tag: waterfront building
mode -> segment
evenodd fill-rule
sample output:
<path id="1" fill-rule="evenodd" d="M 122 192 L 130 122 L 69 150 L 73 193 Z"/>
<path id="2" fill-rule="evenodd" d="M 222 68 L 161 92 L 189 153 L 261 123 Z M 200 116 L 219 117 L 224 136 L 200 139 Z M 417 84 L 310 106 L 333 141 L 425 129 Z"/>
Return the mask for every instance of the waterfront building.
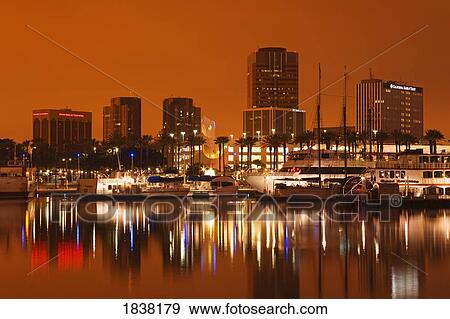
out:
<path id="1" fill-rule="evenodd" d="M 406 134 L 410 134 L 418 138 L 423 137 L 423 88 L 399 82 L 387 81 L 371 78 L 356 84 L 355 107 L 356 105 L 356 128 L 358 132 L 377 132 L 382 131 L 392 133 L 395 131 Z"/>
<path id="2" fill-rule="evenodd" d="M 111 105 L 103 107 L 103 140 L 105 141 L 111 139 L 114 135 L 125 139 L 130 139 L 141 137 L 141 99 L 138 97 L 115 97 L 111 99 Z"/>
<path id="3" fill-rule="evenodd" d="M 295 108 L 291 109 L 283 108 L 268 107 L 266 108 L 257 108 L 244 110 L 243 115 L 243 132 L 248 136 L 252 136 L 256 137 L 261 136 L 266 136 L 272 134 L 284 134 L 297 136 L 304 132 L 306 127 L 306 111 Z"/>
<path id="4" fill-rule="evenodd" d="M 299 98 L 298 53 L 289 51 L 285 48 L 273 47 L 266 47 L 250 54 L 248 58 L 247 83 L 247 107 L 243 112 L 243 131 L 249 136 L 265 136 L 276 133 L 278 134 L 299 135 L 305 130 L 305 111 L 298 109 Z"/>
<path id="5" fill-rule="evenodd" d="M 67 108 L 47 109 L 37 109 L 32 111 L 33 136 L 33 140 L 48 144 L 59 149 L 66 145 L 83 143 L 92 140 L 92 112 L 87 112 L 77 111 Z"/>

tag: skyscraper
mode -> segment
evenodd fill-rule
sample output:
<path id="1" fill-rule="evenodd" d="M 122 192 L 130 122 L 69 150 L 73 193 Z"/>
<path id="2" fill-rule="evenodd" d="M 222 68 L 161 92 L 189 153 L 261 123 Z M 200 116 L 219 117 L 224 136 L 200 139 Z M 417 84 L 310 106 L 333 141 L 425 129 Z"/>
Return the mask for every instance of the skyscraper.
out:
<path id="1" fill-rule="evenodd" d="M 192 98 L 180 97 L 175 98 L 166 98 L 163 102 L 163 131 L 168 134 L 173 134 L 178 137 L 183 132 L 188 135 L 192 134 L 195 131 L 201 134 L 201 108 L 194 105 Z"/>
<path id="2" fill-rule="evenodd" d="M 247 108 L 243 114 L 243 131 L 249 136 L 264 136 L 275 133 L 279 134 L 298 135 L 304 131 L 306 118 L 304 111 L 298 108 L 299 85 L 298 80 L 298 53 L 288 51 L 284 48 L 272 47 L 262 48 L 257 51 L 250 54 L 248 58 L 247 87 Z"/>
<path id="3" fill-rule="evenodd" d="M 403 83 L 378 79 L 368 79 L 356 84 L 356 95 L 355 99 L 356 113 L 356 128 L 358 132 L 371 132 L 373 135 L 380 131 L 391 133 L 395 131 L 407 134 L 411 134 L 418 138 L 423 137 L 423 88 L 409 85 Z"/>
<path id="4" fill-rule="evenodd" d="M 132 138 L 136 138 L 141 136 L 141 99 L 138 97 L 115 97 L 111 99 L 111 105 L 103 107 L 103 140 L 108 140 L 115 136 L 127 139 Z"/>
<path id="5" fill-rule="evenodd" d="M 261 108 L 268 107 L 291 108 L 298 108 L 299 85 L 298 80 L 298 52 L 288 52 L 285 48 L 271 47 L 267 48 L 262 48 L 257 51 L 250 54 L 248 58 L 247 75 L 247 89 L 248 95 L 247 104 L 247 108 Z"/>

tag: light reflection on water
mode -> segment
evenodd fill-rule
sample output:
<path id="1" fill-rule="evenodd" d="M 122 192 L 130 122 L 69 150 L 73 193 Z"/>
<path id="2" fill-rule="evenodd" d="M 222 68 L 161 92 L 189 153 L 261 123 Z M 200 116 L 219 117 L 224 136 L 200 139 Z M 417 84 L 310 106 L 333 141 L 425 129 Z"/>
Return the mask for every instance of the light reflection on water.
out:
<path id="1" fill-rule="evenodd" d="M 217 218 L 202 220 L 200 215 L 189 216 L 188 211 L 200 212 L 209 216 L 215 216 L 215 206 L 210 201 L 190 201 L 182 208 L 180 202 L 139 204 L 120 203 L 115 207 L 110 221 L 101 223 L 85 222 L 77 213 L 76 205 L 72 202 L 44 198 L 27 203 L 15 201 L 3 201 L 0 206 L 0 276 L 1 280 L 0 295 L 4 297 L 196 297 L 313 298 L 407 298 L 450 297 L 449 210 L 415 210 L 392 212 L 390 222 L 383 222 L 375 215 L 368 216 L 366 221 L 347 223 L 329 220 L 323 213 L 320 218 L 309 210 L 291 211 L 289 222 L 282 219 L 247 220 L 248 213 L 258 204 L 250 200 L 240 201 L 220 201 Z M 172 208 L 182 213 L 182 217 L 170 222 L 151 222 L 146 218 L 151 210 L 160 214 L 169 213 Z M 279 214 L 280 207 L 267 203 L 257 208 L 267 217 Z M 97 214 L 105 212 L 105 204 L 95 205 Z"/>

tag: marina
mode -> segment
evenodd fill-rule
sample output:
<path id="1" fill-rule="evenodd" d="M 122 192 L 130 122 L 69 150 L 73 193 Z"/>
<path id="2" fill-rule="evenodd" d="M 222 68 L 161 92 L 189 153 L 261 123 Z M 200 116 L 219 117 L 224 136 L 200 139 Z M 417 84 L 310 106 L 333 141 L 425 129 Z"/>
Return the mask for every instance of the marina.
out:
<path id="1" fill-rule="evenodd" d="M 119 203 L 116 212 L 109 221 L 95 224 L 83 221 L 70 201 L 41 198 L 26 202 L 20 201 L 3 201 L 0 207 L 0 275 L 1 281 L 0 296 L 11 298 L 153 298 L 427 298 L 440 298 L 449 295 L 449 273 L 441 270 L 450 267 L 450 212 L 446 209 L 399 209 L 392 212 L 390 221 L 383 221 L 383 216 L 360 214 L 360 220 L 348 222 L 320 218 L 308 209 L 289 210 L 288 217 L 269 220 L 246 220 L 250 210 L 278 215 L 283 207 L 277 207 L 270 203 L 261 204 L 251 200 L 225 200 L 216 206 L 210 201 L 192 201 L 184 207 L 174 206 L 180 217 L 169 223 L 149 222 L 151 203 L 144 206 Z M 188 218 L 185 210 L 210 213 L 213 219 L 195 220 Z M 159 203 L 153 208 L 162 213 L 170 207 L 166 203 Z"/>

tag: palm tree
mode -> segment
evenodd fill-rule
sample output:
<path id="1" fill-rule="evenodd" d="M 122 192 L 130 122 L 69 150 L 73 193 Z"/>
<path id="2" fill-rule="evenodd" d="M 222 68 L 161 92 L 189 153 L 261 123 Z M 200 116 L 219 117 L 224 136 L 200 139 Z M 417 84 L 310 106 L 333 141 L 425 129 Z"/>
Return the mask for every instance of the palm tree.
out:
<path id="1" fill-rule="evenodd" d="M 287 134 L 280 134 L 279 137 L 280 144 L 283 146 L 283 163 L 287 162 L 286 161 L 287 149 L 287 143 L 291 141 L 291 137 Z"/>
<path id="2" fill-rule="evenodd" d="M 189 135 L 187 139 L 187 144 L 189 145 L 190 161 L 190 166 L 193 166 L 194 162 L 195 154 L 195 142 L 196 136 L 194 135 Z"/>
<path id="3" fill-rule="evenodd" d="M 252 159 L 252 149 L 258 140 L 257 138 L 250 136 L 249 136 L 245 138 L 245 144 L 247 148 L 247 165 L 248 169 L 251 169 Z"/>
<path id="4" fill-rule="evenodd" d="M 392 137 L 394 141 L 395 145 L 395 151 L 397 155 L 400 151 L 401 146 L 402 134 L 400 131 L 396 130 L 395 129 L 392 133 Z"/>
<path id="5" fill-rule="evenodd" d="M 331 148 L 331 144 L 335 137 L 335 135 L 333 132 L 327 131 L 323 131 L 321 135 L 321 142 L 325 144 L 326 148 L 326 150 L 330 150 Z"/>
<path id="6" fill-rule="evenodd" d="M 333 133 L 333 138 L 335 146 L 335 151 L 337 154 L 338 150 L 341 140 L 341 135 L 338 133 Z"/>
<path id="7" fill-rule="evenodd" d="M 235 141 L 236 145 L 240 146 L 239 147 L 240 159 L 240 167 L 242 170 L 243 166 L 243 150 L 245 143 L 245 139 L 246 138 L 242 137 L 236 140 Z"/>
<path id="8" fill-rule="evenodd" d="M 357 140 L 359 140 L 362 144 L 363 148 L 362 149 L 362 154 L 364 159 L 366 158 L 367 148 L 367 144 L 368 136 L 367 132 L 357 132 Z"/>
<path id="9" fill-rule="evenodd" d="M 426 131 L 424 138 L 427 140 L 428 140 L 430 148 L 430 154 L 436 154 L 437 152 L 437 141 L 440 140 L 444 139 L 444 136 L 439 130 L 435 129 L 430 129 Z"/>
<path id="10" fill-rule="evenodd" d="M 163 132 L 159 134 L 159 135 L 156 142 L 158 146 L 165 161 L 163 160 L 167 166 L 167 158 L 165 158 L 166 154 L 165 155 L 166 148 L 170 146 L 172 148 L 172 152 L 173 154 L 173 149 L 175 144 L 175 140 L 168 134 L 164 132 Z"/>
<path id="11" fill-rule="evenodd" d="M 405 145 L 406 150 L 410 150 L 411 148 L 411 144 L 416 142 L 417 140 L 417 139 L 414 135 L 407 133 L 406 134 L 402 134 L 401 138 L 401 142 Z"/>
<path id="12" fill-rule="evenodd" d="M 281 144 L 281 140 L 279 135 L 275 134 L 265 136 L 264 143 L 270 150 L 271 166 L 271 168 L 276 169 L 278 169 L 278 149 Z M 272 148 L 274 157 L 273 162 L 272 159 Z"/>
<path id="13" fill-rule="evenodd" d="M 197 146 L 198 146 L 198 152 L 199 150 L 198 157 L 198 161 L 200 167 L 201 165 L 201 157 L 203 146 L 206 142 L 206 141 L 205 137 L 201 134 L 196 134 L 194 137 L 193 143 L 194 147 Z M 194 163 L 195 161 L 195 153 L 194 155 Z"/>
<path id="14" fill-rule="evenodd" d="M 347 133 L 347 138 L 350 149 L 350 153 L 354 154 L 353 155 L 353 157 L 356 157 L 357 147 L 358 140 L 358 136 L 356 132 L 355 131 L 351 131 Z"/>
<path id="15" fill-rule="evenodd" d="M 215 140 L 215 144 L 218 145 L 219 151 L 219 172 L 221 172 L 222 170 L 222 165 L 223 163 L 223 172 L 225 172 L 225 145 L 229 143 L 230 139 L 228 136 L 218 136 Z"/>
<path id="16" fill-rule="evenodd" d="M 7 138 L 5 139 L 0 139 L 0 160 L 2 164 L 6 164 L 9 160 L 14 159 L 15 155 L 15 148 L 16 144 L 14 140 Z"/>
<path id="17" fill-rule="evenodd" d="M 149 159 L 149 150 L 152 144 L 153 138 L 151 135 L 143 135 L 141 139 L 141 163 L 142 161 L 142 147 L 145 152 L 145 164 L 148 165 Z M 142 162 L 141 164 L 141 170 L 142 168 Z"/>
<path id="18" fill-rule="evenodd" d="M 294 138 L 293 143 L 298 145 L 301 150 L 303 149 L 303 146 L 308 144 L 310 140 L 306 134 L 306 132 L 303 133 L 295 137 Z"/>
<path id="19" fill-rule="evenodd" d="M 390 138 L 390 134 L 386 132 L 382 131 L 376 133 L 375 137 L 377 145 L 377 159 L 381 158 L 381 157 L 384 152 L 384 143 Z"/>

